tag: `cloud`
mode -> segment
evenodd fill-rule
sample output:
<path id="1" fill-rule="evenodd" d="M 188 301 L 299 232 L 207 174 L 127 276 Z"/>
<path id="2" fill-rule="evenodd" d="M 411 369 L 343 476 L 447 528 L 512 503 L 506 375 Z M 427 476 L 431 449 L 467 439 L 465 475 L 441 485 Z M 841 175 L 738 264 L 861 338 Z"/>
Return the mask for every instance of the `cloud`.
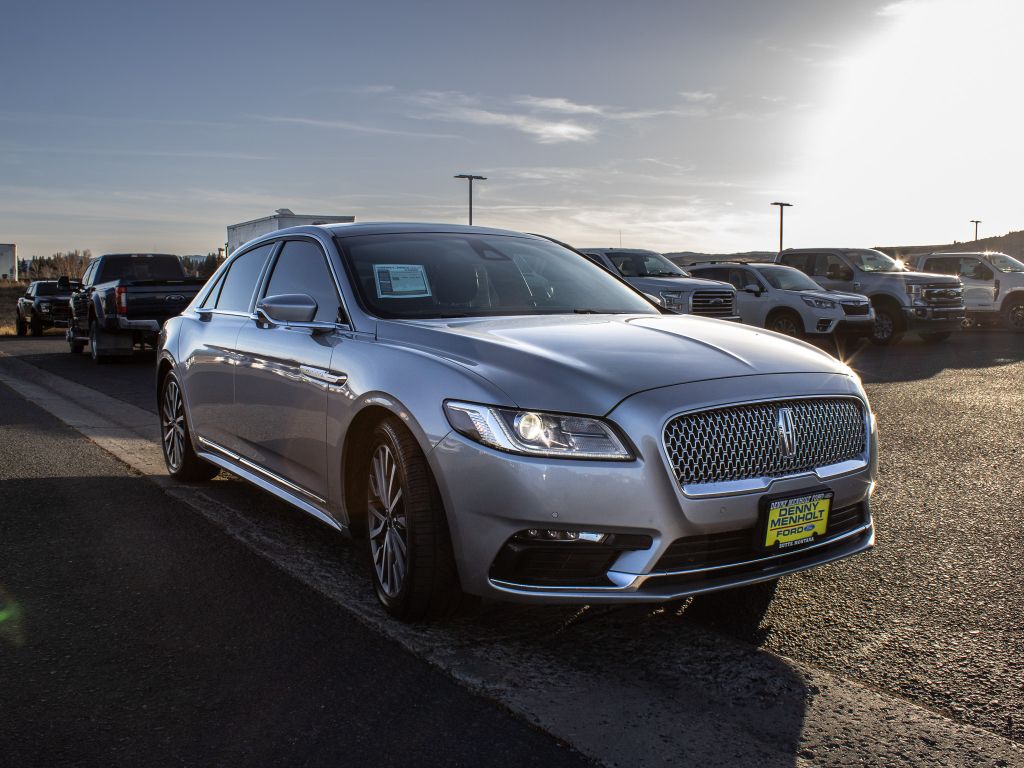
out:
<path id="1" fill-rule="evenodd" d="M 598 131 L 592 127 L 568 120 L 548 120 L 533 115 L 482 107 L 477 99 L 459 92 L 420 91 L 409 96 L 409 100 L 422 109 L 412 117 L 464 123 L 473 125 L 509 127 L 531 136 L 537 143 L 548 144 L 571 142 L 588 142 L 596 138 Z"/>
<path id="2" fill-rule="evenodd" d="M 538 110 L 574 114 L 605 115 L 608 109 L 602 107 L 576 103 L 562 97 L 548 97 L 522 96 L 515 99 L 515 103 Z"/>
<path id="3" fill-rule="evenodd" d="M 330 120 L 292 116 L 254 115 L 250 119 L 271 123 L 299 125 L 313 127 L 328 128 L 377 135 L 400 136 L 416 138 L 447 139 L 456 139 L 461 137 L 451 134 L 445 134 L 399 130 L 341 120 Z"/>
<path id="4" fill-rule="evenodd" d="M 687 105 L 661 108 L 630 110 L 599 105 L 583 104 L 575 102 L 563 97 L 551 97 L 521 96 L 514 99 L 514 103 L 527 107 L 533 111 L 543 111 L 579 115 L 588 115 L 609 120 L 626 120 L 647 119 L 665 116 L 698 116 L 706 114 L 706 110 L 689 106 L 693 104 L 708 104 L 716 99 L 716 95 L 706 92 L 688 92 L 679 94 Z"/>
<path id="5" fill-rule="evenodd" d="M 717 94 L 704 91 L 684 91 L 677 94 L 684 100 L 689 103 L 711 104 L 717 100 Z"/>

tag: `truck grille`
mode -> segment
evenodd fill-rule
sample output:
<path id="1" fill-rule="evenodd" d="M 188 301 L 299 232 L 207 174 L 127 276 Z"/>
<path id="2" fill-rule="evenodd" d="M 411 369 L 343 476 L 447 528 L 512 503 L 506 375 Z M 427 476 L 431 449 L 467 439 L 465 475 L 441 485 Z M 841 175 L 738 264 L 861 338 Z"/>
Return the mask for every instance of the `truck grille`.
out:
<path id="1" fill-rule="evenodd" d="M 941 285 L 925 285 L 922 289 L 922 297 L 928 306 L 945 307 L 963 307 L 963 301 L 962 288 L 958 286 Z"/>
<path id="2" fill-rule="evenodd" d="M 682 486 L 781 476 L 807 471 L 860 457 L 866 449 L 866 429 L 861 401 L 851 398 L 814 398 L 739 405 L 682 415 L 670 421 L 664 430 L 664 443 L 676 478 Z M 780 425 L 785 419 L 779 413 L 785 409 L 790 410 L 792 431 L 787 452 Z"/>
<path id="3" fill-rule="evenodd" d="M 865 316 L 869 314 L 870 310 L 870 304 L 866 303 L 841 302 L 842 307 L 846 315 L 855 316 Z"/>
<path id="4" fill-rule="evenodd" d="M 694 293 L 691 300 L 691 314 L 713 317 L 729 317 L 734 315 L 734 295 L 732 291 L 718 290 L 699 290 Z"/>

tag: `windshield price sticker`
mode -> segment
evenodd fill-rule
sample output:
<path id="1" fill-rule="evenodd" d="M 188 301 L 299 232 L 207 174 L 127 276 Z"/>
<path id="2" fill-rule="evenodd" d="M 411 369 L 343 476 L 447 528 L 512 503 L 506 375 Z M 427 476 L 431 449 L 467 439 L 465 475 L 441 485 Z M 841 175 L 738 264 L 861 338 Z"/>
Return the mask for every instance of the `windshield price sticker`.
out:
<path id="1" fill-rule="evenodd" d="M 771 502 L 768 508 L 765 547 L 787 548 L 794 545 L 810 543 L 818 536 L 825 535 L 832 497 L 830 492 L 823 492 L 803 497 L 777 500 Z"/>
<path id="2" fill-rule="evenodd" d="M 423 298 L 432 296 L 424 265 L 415 264 L 375 264 L 373 268 L 377 294 L 378 298 Z"/>

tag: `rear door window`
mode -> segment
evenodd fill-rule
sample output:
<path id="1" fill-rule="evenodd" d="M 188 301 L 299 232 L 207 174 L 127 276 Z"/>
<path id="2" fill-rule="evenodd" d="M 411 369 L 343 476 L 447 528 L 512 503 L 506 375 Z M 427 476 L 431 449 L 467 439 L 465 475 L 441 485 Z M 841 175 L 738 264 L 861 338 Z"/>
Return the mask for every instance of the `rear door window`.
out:
<path id="1" fill-rule="evenodd" d="M 223 281 L 216 304 L 218 310 L 248 313 L 256 286 L 266 261 L 276 244 L 268 243 L 238 256 L 231 264 Z"/>

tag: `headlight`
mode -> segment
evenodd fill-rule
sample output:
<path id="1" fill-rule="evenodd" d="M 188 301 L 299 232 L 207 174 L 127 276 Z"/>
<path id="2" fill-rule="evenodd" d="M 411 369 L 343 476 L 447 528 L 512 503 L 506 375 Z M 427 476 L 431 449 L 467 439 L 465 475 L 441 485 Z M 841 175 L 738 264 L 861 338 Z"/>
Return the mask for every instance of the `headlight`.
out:
<path id="1" fill-rule="evenodd" d="M 906 292 L 911 298 L 913 305 L 924 305 L 925 303 L 923 296 L 924 285 L 906 285 Z"/>
<path id="2" fill-rule="evenodd" d="M 633 459 L 633 455 L 624 445 L 610 425 L 602 420 L 589 417 L 502 408 L 463 402 L 449 401 L 444 404 L 445 413 L 453 429 L 471 439 L 499 450 L 528 455 L 567 458 L 628 461 Z"/>
<path id="3" fill-rule="evenodd" d="M 801 297 L 805 304 L 812 307 L 822 309 L 834 309 L 836 306 L 836 302 L 831 300 L 812 297 L 801 296 Z"/>
<path id="4" fill-rule="evenodd" d="M 684 306 L 687 293 L 682 291 L 661 291 L 660 296 L 665 306 L 671 307 Z"/>
<path id="5" fill-rule="evenodd" d="M 51 308 L 51 306 L 49 302 L 41 302 L 40 305 L 40 310 L 43 312 L 50 312 Z"/>

